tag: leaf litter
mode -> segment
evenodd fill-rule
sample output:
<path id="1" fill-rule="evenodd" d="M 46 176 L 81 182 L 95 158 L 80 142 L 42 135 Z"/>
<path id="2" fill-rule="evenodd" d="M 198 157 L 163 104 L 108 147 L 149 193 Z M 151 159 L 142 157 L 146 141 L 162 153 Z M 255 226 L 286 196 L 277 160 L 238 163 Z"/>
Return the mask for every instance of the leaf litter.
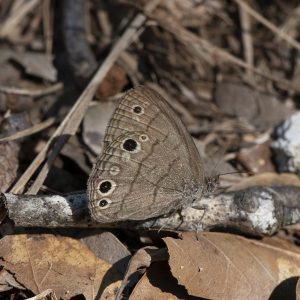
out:
<path id="1" fill-rule="evenodd" d="M 234 191 L 260 186 L 270 188 L 274 186 L 299 187 L 299 174 L 277 174 L 278 166 L 271 147 L 274 129 L 298 110 L 299 78 L 298 44 L 299 7 L 296 2 L 277 1 L 273 3 L 246 2 L 238 0 L 225 3 L 221 1 L 156 1 L 158 6 L 153 11 L 145 9 L 145 1 L 89 1 L 86 10 L 71 10 L 76 4 L 56 6 L 53 1 L 15 1 L 1 0 L 0 5 L 0 113 L 1 136 L 0 143 L 0 171 L 1 191 L 61 194 L 73 189 L 84 190 L 91 165 L 103 145 L 106 121 L 117 98 L 130 87 L 140 84 L 147 84 L 163 95 L 180 115 L 194 137 L 208 168 L 217 165 L 227 166 L 225 172 L 240 173 L 222 177 L 220 185 Z M 176 230 L 148 238 L 147 243 L 139 239 L 139 232 L 117 229 L 83 238 L 78 229 L 74 234 L 65 229 L 52 235 L 52 229 L 38 228 L 34 234 L 27 228 L 15 228 L 6 217 L 0 227 L 1 241 L 0 299 L 68 299 L 82 294 L 86 299 L 114 299 L 116 295 L 133 299 L 256 299 L 299 299 L 299 224 L 284 228 L 274 236 L 262 239 L 248 235 L 244 237 L 233 233 L 199 232 L 178 234 Z M 297 194 L 276 192 L 288 205 L 297 209 Z M 7 130 L 6 122 L 21 112 L 30 123 L 15 122 L 13 130 Z M 61 9 L 69 19 L 64 24 L 55 25 Z M 73 39 L 78 28 L 82 29 L 84 39 Z M 97 69 L 96 60 L 100 66 L 92 79 L 84 76 Z M 157 247 L 151 253 L 145 249 L 146 244 Z M 66 70 L 85 70 L 88 64 L 89 70 L 80 74 Z M 1 202 L 1 221 L 6 208 Z M 132 31 L 131 20 L 139 21 Z M 228 227 L 220 230 L 232 232 Z M 91 83 L 83 90 L 86 81 Z M 67 45 L 65 54 L 61 47 Z M 78 23 L 85 18 L 86 24 Z"/>

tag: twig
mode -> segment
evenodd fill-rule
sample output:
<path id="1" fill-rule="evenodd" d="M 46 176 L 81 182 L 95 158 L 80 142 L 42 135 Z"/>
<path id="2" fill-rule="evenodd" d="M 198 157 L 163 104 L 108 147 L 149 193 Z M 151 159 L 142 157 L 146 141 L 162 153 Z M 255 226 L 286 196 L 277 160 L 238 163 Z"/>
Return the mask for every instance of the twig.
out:
<path id="1" fill-rule="evenodd" d="M 266 27 L 274 33 L 278 35 L 278 37 L 279 37 L 284 40 L 292 46 L 297 49 L 300 50 L 300 43 L 298 43 L 295 39 L 288 35 L 282 30 L 281 30 L 265 18 L 258 13 L 242 0 L 233 0 L 246 11 L 250 15 Z"/>
<path id="2" fill-rule="evenodd" d="M 240 19 L 242 30 L 242 36 L 244 53 L 245 59 L 248 65 L 253 67 L 253 52 L 253 45 L 251 31 L 251 21 L 249 17 L 249 15 L 245 10 L 243 6 L 239 6 L 239 11 Z M 250 79 L 253 75 L 251 70 L 246 70 L 248 75 Z"/>
<path id="3" fill-rule="evenodd" d="M 57 83 L 48 87 L 42 88 L 44 89 L 35 90 L 21 89 L 13 87 L 1 86 L 0 84 L 0 92 L 5 93 L 19 95 L 30 96 L 35 97 L 39 97 L 56 92 L 63 89 L 63 84 L 61 83 Z"/>
<path id="4" fill-rule="evenodd" d="M 24 3 L 24 4 L 15 11 L 14 11 L 13 15 L 8 18 L 1 26 L 0 33 L 0 37 L 4 37 L 10 34 L 11 31 L 23 20 L 25 15 L 30 12 L 34 10 L 34 7 L 38 5 L 40 1 L 38 0 L 30 0 L 25 2 Z"/>
<path id="5" fill-rule="evenodd" d="M 49 156 L 41 171 L 29 191 L 32 194 L 36 194 L 43 183 L 55 158 L 63 146 L 70 136 L 75 134 L 79 125 L 98 86 L 118 58 L 121 52 L 127 48 L 131 42 L 132 38 L 136 36 L 136 33 L 145 21 L 147 16 L 139 13 L 134 19 L 121 37 L 117 42 L 88 85 L 65 118 L 42 150 L 36 157 L 15 185 L 12 190 L 13 193 L 18 193 L 24 188 L 30 178 L 45 159 L 52 143 L 55 141 L 52 152 Z M 145 11 L 150 12 L 159 4 L 160 0 L 154 0 L 147 4 Z"/>
<path id="6" fill-rule="evenodd" d="M 294 37 L 298 35 L 298 31 L 297 29 L 299 25 L 300 21 L 300 5 L 298 5 L 292 12 L 285 21 L 281 26 L 280 24 L 280 29 L 283 33 L 284 32 L 289 35 L 289 36 L 294 38 Z M 278 40 L 278 38 L 276 35 L 276 40 Z"/>
<path id="7" fill-rule="evenodd" d="M 50 118 L 40 123 L 36 124 L 31 127 L 17 132 L 11 135 L 11 136 L 0 138 L 0 143 L 3 142 L 11 141 L 26 137 L 27 136 L 29 136 L 41 131 L 49 127 L 54 124 L 55 120 L 55 118 Z"/>
<path id="8" fill-rule="evenodd" d="M 51 1 L 49 0 L 44 0 L 42 4 L 42 9 L 43 19 L 42 17 L 44 34 L 45 39 L 46 51 L 47 54 L 51 54 L 52 53 L 53 43 L 53 21 L 51 9 Z"/>

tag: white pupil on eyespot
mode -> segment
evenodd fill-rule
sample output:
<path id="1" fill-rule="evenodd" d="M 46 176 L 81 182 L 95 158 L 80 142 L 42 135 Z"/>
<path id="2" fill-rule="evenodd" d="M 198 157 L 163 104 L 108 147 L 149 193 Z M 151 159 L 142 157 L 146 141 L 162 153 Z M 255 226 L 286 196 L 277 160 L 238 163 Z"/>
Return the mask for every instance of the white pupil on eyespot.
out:
<path id="1" fill-rule="evenodd" d="M 144 111 L 142 107 L 138 105 L 137 105 L 133 107 L 133 112 L 137 114 L 142 114 Z"/>
<path id="2" fill-rule="evenodd" d="M 143 134 L 139 136 L 139 140 L 142 142 L 148 141 L 149 139 L 149 137 L 145 134 Z"/>
<path id="3" fill-rule="evenodd" d="M 111 202 L 112 201 L 107 198 L 102 198 L 104 199 L 100 199 L 98 203 L 100 209 L 104 209 L 108 207 Z"/>

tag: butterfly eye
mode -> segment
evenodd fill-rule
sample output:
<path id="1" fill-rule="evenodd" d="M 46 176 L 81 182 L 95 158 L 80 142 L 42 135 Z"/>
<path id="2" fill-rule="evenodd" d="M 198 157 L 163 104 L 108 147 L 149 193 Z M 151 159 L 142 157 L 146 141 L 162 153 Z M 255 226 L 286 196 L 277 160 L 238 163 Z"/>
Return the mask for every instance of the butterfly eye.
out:
<path id="1" fill-rule="evenodd" d="M 127 151 L 130 152 L 136 153 L 140 151 L 141 148 L 139 143 L 133 139 L 129 138 L 130 139 L 125 139 L 123 143 L 122 144 L 122 149 Z"/>
<path id="2" fill-rule="evenodd" d="M 104 198 L 100 200 L 99 203 L 99 207 L 100 209 L 104 209 L 108 208 L 108 207 L 111 202 L 112 201 L 107 198 Z"/>
<path id="3" fill-rule="evenodd" d="M 99 186 L 99 190 L 102 195 L 107 195 L 112 193 L 116 186 L 116 183 L 114 181 L 110 180 L 104 180 L 100 182 Z"/>
<path id="4" fill-rule="evenodd" d="M 133 109 L 132 109 L 134 113 L 139 115 L 144 113 L 144 109 L 140 106 L 138 105 L 133 106 Z"/>

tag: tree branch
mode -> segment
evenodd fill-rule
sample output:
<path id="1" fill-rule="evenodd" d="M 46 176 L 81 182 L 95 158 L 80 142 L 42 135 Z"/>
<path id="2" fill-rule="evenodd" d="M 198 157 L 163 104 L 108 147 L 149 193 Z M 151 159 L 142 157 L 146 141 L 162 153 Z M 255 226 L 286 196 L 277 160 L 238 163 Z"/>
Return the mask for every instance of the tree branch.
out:
<path id="1" fill-rule="evenodd" d="M 88 208 L 88 200 L 86 194 L 82 192 L 62 196 L 54 195 L 50 196 L 46 195 L 26 195 L 2 194 L 0 198 L 0 207 L 5 207 L 7 216 L 19 227 L 40 227 L 44 228 L 63 227 L 100 227 L 140 229 L 164 229 L 188 231 L 204 231 L 220 227 L 229 227 L 253 234 L 264 235 L 271 235 L 283 227 L 299 222 L 300 216 L 300 207 L 297 203 L 300 193 L 300 187 L 292 186 L 275 187 L 253 187 L 243 190 L 225 193 L 212 197 L 204 197 L 196 201 L 190 207 L 184 207 L 171 215 L 140 221 L 129 221 L 110 224 L 98 224 L 91 219 Z"/>

